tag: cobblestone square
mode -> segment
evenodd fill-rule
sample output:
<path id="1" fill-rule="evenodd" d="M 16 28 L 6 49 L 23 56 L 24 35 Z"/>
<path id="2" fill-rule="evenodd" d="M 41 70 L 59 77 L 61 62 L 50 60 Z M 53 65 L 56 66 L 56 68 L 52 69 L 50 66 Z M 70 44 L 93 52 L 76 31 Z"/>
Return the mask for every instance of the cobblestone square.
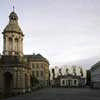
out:
<path id="1" fill-rule="evenodd" d="M 100 100 L 100 90 L 98 89 L 81 88 L 45 88 L 47 89 L 43 89 L 36 91 L 34 91 L 31 95 L 23 96 L 14 97 L 6 99 L 7 100 Z"/>

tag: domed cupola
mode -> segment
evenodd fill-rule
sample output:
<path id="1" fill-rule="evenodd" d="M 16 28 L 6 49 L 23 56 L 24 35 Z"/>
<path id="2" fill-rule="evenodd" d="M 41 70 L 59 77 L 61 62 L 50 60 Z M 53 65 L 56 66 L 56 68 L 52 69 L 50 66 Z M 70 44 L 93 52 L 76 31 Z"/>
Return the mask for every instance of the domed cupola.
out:
<path id="1" fill-rule="evenodd" d="M 5 28 L 3 32 L 3 34 L 7 33 L 8 32 L 22 34 L 23 36 L 23 33 L 21 29 L 18 24 L 18 16 L 17 15 L 14 11 L 10 13 L 9 18 L 9 23 Z"/>
<path id="2" fill-rule="evenodd" d="M 3 44 L 4 42 L 3 53 L 5 55 L 20 56 L 23 56 L 23 38 L 24 36 L 22 31 L 18 24 L 18 16 L 17 15 L 14 11 L 10 13 L 9 18 L 9 23 L 8 24 L 3 31 L 3 37 L 4 41 Z"/>
<path id="3" fill-rule="evenodd" d="M 10 13 L 9 19 L 10 21 L 13 20 L 18 21 L 18 17 L 16 13 L 14 11 Z"/>

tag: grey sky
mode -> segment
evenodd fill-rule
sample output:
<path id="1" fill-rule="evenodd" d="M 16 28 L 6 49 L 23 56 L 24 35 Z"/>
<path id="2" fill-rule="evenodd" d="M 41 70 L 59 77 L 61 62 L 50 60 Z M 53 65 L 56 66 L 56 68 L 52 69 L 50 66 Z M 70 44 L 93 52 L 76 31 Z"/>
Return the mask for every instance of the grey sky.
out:
<path id="1" fill-rule="evenodd" d="M 15 0 L 14 5 L 15 3 L 15 10 L 19 17 L 19 22 L 25 35 L 24 42 L 24 54 L 40 53 L 49 59 L 51 65 L 57 65 L 66 64 L 69 62 L 71 62 L 84 59 L 88 59 L 93 58 L 93 57 L 98 58 L 100 54 L 100 0 Z M 12 10 L 12 4 L 8 2 L 10 1 L 8 0 L 0 0 L 0 28 L 0 32 L 1 33 L 8 22 L 8 16 L 9 14 Z M 2 52 L 2 36 L 0 33 L 0 48 L 0 52 Z"/>

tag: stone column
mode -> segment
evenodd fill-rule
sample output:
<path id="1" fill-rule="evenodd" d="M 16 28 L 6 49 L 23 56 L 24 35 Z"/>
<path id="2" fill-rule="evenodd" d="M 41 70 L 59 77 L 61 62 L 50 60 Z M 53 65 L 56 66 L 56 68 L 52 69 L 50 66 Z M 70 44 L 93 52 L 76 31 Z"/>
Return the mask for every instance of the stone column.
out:
<path id="1" fill-rule="evenodd" d="M 0 92 L 3 93 L 4 87 L 4 77 L 2 72 L 0 68 Z"/>
<path id="2" fill-rule="evenodd" d="M 3 50 L 5 53 L 6 47 L 6 37 L 4 35 L 3 40 Z"/>
<path id="3" fill-rule="evenodd" d="M 18 53 L 20 53 L 20 37 L 18 40 Z"/>
<path id="4" fill-rule="evenodd" d="M 28 74 L 28 81 L 27 79 L 28 85 L 28 92 L 32 91 L 31 90 L 30 86 L 31 88 L 30 79 L 30 74 Z"/>
<path id="5" fill-rule="evenodd" d="M 8 55 L 8 49 L 9 51 L 8 47 L 9 43 L 8 45 L 9 40 L 8 42 L 8 37 L 6 35 L 5 40 L 5 55 Z"/>
<path id="6" fill-rule="evenodd" d="M 22 83 L 23 93 L 25 93 L 25 75 L 23 71 L 22 78 Z"/>
<path id="7" fill-rule="evenodd" d="M 23 39 L 21 39 L 21 51 L 23 55 Z"/>
<path id="8" fill-rule="evenodd" d="M 13 36 L 12 41 L 12 55 L 15 55 L 15 51 L 14 53 L 15 49 L 15 38 Z"/>
<path id="9" fill-rule="evenodd" d="M 19 51 L 21 54 L 21 37 L 19 40 Z"/>
<path id="10" fill-rule="evenodd" d="M 17 83 L 16 85 L 17 79 L 17 72 L 15 71 L 13 75 L 13 92 L 16 93 L 16 91 L 17 85 L 16 87 Z"/>
<path id="11" fill-rule="evenodd" d="M 20 71 L 17 71 L 16 80 L 16 89 L 19 94 L 20 92 L 20 80 L 21 82 L 20 77 Z"/>
<path id="12" fill-rule="evenodd" d="M 21 74 L 20 78 L 21 80 L 20 81 L 20 85 L 21 93 L 25 93 L 25 76 L 24 71 L 21 71 L 21 72 L 20 76 Z"/>

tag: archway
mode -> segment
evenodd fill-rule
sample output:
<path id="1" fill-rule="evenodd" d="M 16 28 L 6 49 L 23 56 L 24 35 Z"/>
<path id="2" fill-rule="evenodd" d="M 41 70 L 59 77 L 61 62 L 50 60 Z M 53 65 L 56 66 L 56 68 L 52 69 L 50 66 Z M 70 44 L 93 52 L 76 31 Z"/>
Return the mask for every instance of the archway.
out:
<path id="1" fill-rule="evenodd" d="M 4 90 L 5 94 L 10 94 L 11 92 L 11 90 L 13 86 L 13 78 L 11 73 L 10 72 L 6 72 L 4 75 Z"/>
<path id="2" fill-rule="evenodd" d="M 13 43 L 12 38 L 9 38 L 9 49 L 11 52 L 13 45 Z"/>

